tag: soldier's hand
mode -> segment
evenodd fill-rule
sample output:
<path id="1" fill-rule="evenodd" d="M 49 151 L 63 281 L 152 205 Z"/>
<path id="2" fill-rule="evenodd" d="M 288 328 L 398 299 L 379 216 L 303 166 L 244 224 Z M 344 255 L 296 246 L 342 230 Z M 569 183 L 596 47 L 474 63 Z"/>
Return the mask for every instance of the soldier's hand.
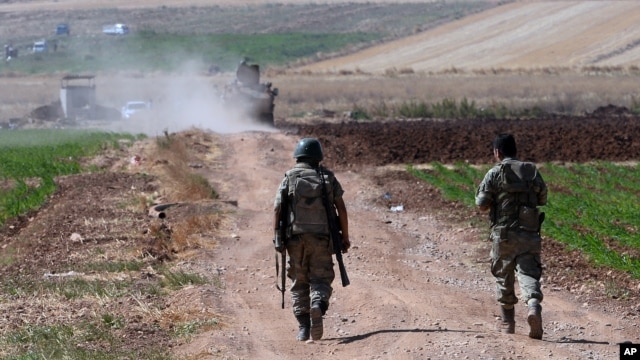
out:
<path id="1" fill-rule="evenodd" d="M 281 253 L 286 249 L 284 245 L 283 244 L 279 246 L 276 246 L 276 240 L 274 237 L 273 241 L 275 250 L 280 253 Z"/>
<path id="2" fill-rule="evenodd" d="M 351 247 L 351 244 L 348 238 L 343 238 L 342 241 L 342 253 L 347 253 L 349 248 Z"/>

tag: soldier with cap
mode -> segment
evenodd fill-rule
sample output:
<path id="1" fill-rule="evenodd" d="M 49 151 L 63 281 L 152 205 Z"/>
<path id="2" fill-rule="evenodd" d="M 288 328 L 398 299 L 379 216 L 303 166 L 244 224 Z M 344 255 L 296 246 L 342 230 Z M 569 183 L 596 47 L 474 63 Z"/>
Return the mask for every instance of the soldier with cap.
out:
<path id="1" fill-rule="evenodd" d="M 287 239 L 283 248 L 276 247 L 276 251 L 289 253 L 287 276 L 292 281 L 291 290 L 293 312 L 299 324 L 299 329 L 296 339 L 301 341 L 322 339 L 323 334 L 323 317 L 329 307 L 329 301 L 333 290 L 332 286 L 335 276 L 332 257 L 333 253 L 326 210 L 323 203 L 323 186 L 333 211 L 337 211 L 342 237 L 342 248 L 344 253 L 350 247 L 347 212 L 343 197 L 344 190 L 333 173 L 319 164 L 323 159 L 323 151 L 320 142 L 313 138 L 303 138 L 298 142 L 293 154 L 296 161 L 295 166 L 286 172 L 277 192 L 274 207 L 274 229 L 278 234 L 281 215 L 281 209 L 285 209 Z"/>
<path id="2" fill-rule="evenodd" d="M 501 305 L 501 318 L 497 325 L 499 331 L 509 334 L 515 333 L 515 305 L 518 301 L 514 288 L 515 277 L 517 276 L 523 302 L 527 305 L 527 321 L 529 325 L 529 337 L 541 340 L 543 333 L 540 301 L 544 300 L 539 281 L 542 275 L 541 256 L 541 244 L 540 227 L 545 216 L 537 208 L 547 203 L 547 187 L 535 164 L 516 159 L 517 149 L 515 140 L 512 134 L 499 134 L 493 142 L 493 155 L 498 164 L 488 171 L 476 192 L 475 203 L 483 211 L 490 210 L 491 226 L 490 237 L 492 241 L 491 256 L 491 271 L 496 281 L 498 301 Z"/>

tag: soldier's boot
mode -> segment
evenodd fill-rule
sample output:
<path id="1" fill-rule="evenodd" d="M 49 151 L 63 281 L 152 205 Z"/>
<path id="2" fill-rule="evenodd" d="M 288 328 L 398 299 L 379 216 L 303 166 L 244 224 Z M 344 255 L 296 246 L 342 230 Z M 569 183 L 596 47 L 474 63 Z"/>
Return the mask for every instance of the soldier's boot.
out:
<path id="1" fill-rule="evenodd" d="M 310 334 L 312 340 L 320 340 L 323 335 L 323 316 L 326 311 L 327 307 L 325 303 L 321 302 L 317 302 L 312 304 L 311 311 L 311 323 Z"/>
<path id="2" fill-rule="evenodd" d="M 530 328 L 529 337 L 535 339 L 542 339 L 543 333 L 541 312 L 542 308 L 540 304 L 538 299 L 530 299 L 527 304 L 528 308 L 527 320 Z"/>
<path id="3" fill-rule="evenodd" d="M 510 334 L 515 334 L 515 309 L 512 305 L 511 308 L 506 308 L 503 306 L 501 306 L 501 318 L 498 323 L 496 327 L 498 331 L 503 333 Z"/>
<path id="4" fill-rule="evenodd" d="M 310 315 L 308 314 L 302 314 L 300 315 L 296 315 L 296 319 L 298 320 L 299 326 L 299 331 L 296 338 L 297 341 L 305 341 L 309 339 L 310 335 L 310 330 L 311 322 Z"/>

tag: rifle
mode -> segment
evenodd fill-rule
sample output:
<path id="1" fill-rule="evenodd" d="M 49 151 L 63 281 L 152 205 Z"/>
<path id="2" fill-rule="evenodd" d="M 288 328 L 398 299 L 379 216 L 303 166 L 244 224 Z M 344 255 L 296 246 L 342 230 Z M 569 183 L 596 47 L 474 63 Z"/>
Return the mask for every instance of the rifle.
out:
<path id="1" fill-rule="evenodd" d="M 281 304 L 281 308 L 284 309 L 285 299 L 286 269 L 286 249 L 282 250 L 281 254 L 275 253 L 276 261 L 276 274 L 277 272 L 276 281 L 276 288 L 281 292 L 282 298 Z M 282 266 L 279 267 L 278 255 L 281 255 L 282 262 Z M 281 280 L 281 285 L 278 285 L 278 276 Z"/>
<path id="2" fill-rule="evenodd" d="M 329 201 L 325 181 L 324 173 L 322 168 L 320 165 L 317 170 L 322 182 L 322 199 L 327 215 L 327 219 L 329 227 L 331 240 L 333 244 L 333 248 L 339 268 L 343 288 L 350 284 L 350 283 L 343 260 L 342 253 L 342 235 L 335 208 Z"/>
<path id="3" fill-rule="evenodd" d="M 287 226 L 287 189 L 281 189 L 281 201 L 278 225 L 273 242 L 276 250 L 275 256 L 276 264 L 276 288 L 281 292 L 282 296 L 281 308 L 284 309 L 286 285 L 286 242 L 287 236 L 286 232 Z M 279 265 L 279 254 L 281 258 L 282 266 Z"/>

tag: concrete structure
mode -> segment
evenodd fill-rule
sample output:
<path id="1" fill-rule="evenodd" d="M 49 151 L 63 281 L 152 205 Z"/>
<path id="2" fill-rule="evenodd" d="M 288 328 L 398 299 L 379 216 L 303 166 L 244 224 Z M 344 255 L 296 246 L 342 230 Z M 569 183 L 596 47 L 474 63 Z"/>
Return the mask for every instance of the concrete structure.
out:
<path id="1" fill-rule="evenodd" d="M 95 118 L 96 112 L 96 99 L 95 76 L 91 75 L 67 75 L 61 79 L 60 98 L 61 104 L 66 118 L 71 120 L 84 119 L 91 119 Z"/>

